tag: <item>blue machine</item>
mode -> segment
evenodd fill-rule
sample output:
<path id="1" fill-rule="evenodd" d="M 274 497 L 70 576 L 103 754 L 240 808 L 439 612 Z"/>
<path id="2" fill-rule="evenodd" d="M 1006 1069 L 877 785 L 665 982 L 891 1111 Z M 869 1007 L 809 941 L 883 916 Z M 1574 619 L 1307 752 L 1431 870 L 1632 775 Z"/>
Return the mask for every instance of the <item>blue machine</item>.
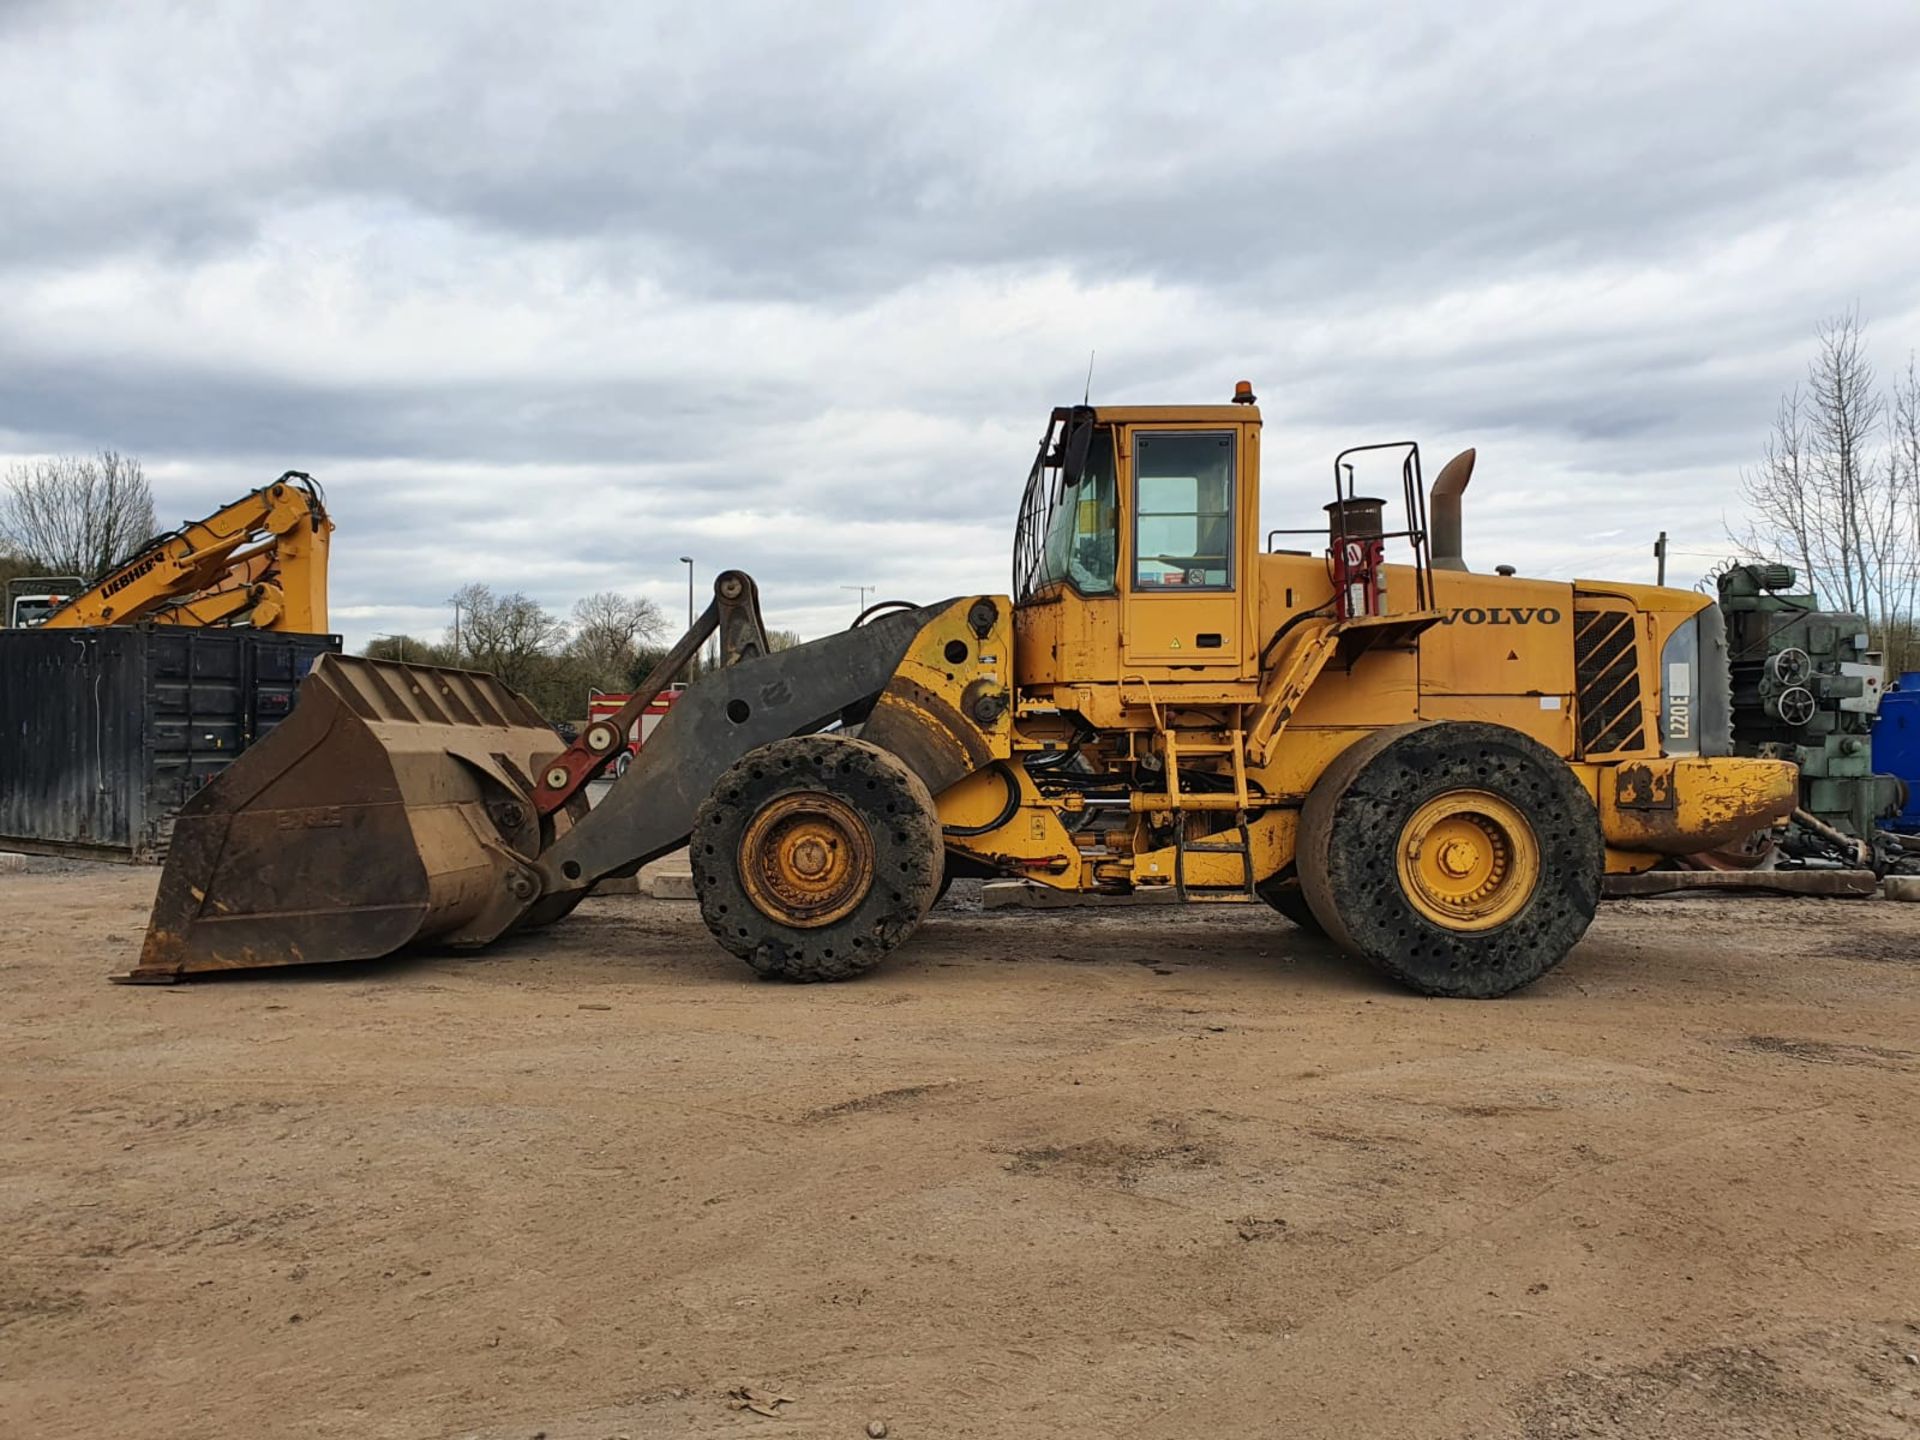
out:
<path id="1" fill-rule="evenodd" d="M 1886 822 L 1887 827 L 1909 833 L 1920 833 L 1920 670 L 1902 673 L 1897 684 L 1882 694 L 1878 720 L 1872 736 L 1873 758 L 1876 767 L 1901 779 L 1907 788 L 1906 802 L 1899 814 Z"/>

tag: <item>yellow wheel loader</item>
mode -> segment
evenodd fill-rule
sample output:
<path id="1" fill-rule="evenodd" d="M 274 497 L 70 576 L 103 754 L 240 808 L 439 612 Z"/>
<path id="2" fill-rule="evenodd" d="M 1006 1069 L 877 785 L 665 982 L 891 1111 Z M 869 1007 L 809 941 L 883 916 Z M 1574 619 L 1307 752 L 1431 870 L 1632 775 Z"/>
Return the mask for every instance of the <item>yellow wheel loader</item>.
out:
<path id="1" fill-rule="evenodd" d="M 1473 453 L 1450 462 L 1428 493 L 1416 445 L 1362 447 L 1337 458 L 1325 522 L 1308 534 L 1259 528 L 1260 414 L 1245 383 L 1225 406 L 1062 407 L 1051 414 L 1018 514 L 1012 593 L 873 609 L 846 632 L 769 654 L 752 581 L 723 572 L 708 611 L 628 703 L 636 715 L 715 633 L 724 664 L 690 686 L 595 808 L 584 789 L 621 751 L 629 713 L 593 723 L 566 749 L 522 698 L 486 675 L 371 660 L 322 658 L 289 718 L 181 811 L 135 981 L 232 968 L 372 958 L 412 945 L 475 946 L 561 918 L 600 880 L 687 845 L 702 917 L 719 944 L 764 975 L 803 982 L 856 976 L 909 939 L 951 874 L 1013 875 L 1061 890 L 1110 894 L 1165 888 L 1188 902 L 1265 904 L 1425 994 L 1490 998 L 1526 985 L 1565 957 L 1593 920 L 1603 876 L 1719 845 L 1788 813 L 1796 796 L 1792 765 L 1730 756 L 1725 625 L 1704 596 L 1656 587 L 1469 573 L 1459 552 L 1459 509 Z M 1355 493 L 1357 470 L 1386 473 L 1388 497 Z"/>

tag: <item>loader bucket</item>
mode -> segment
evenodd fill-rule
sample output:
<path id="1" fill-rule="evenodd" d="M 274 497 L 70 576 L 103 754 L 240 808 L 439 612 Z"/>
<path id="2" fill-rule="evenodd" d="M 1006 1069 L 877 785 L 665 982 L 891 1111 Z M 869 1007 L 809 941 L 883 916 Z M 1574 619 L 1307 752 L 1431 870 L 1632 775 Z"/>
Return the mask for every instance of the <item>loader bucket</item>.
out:
<path id="1" fill-rule="evenodd" d="M 329 655 L 316 662 L 289 717 L 208 784 L 178 814 L 140 961 L 120 980 L 159 981 L 210 971 L 375 958 L 417 942 L 480 945 L 522 917 L 539 886 L 529 863 L 541 848 L 541 822 L 529 797 L 543 764 L 565 747 L 524 698 L 487 674 Z"/>

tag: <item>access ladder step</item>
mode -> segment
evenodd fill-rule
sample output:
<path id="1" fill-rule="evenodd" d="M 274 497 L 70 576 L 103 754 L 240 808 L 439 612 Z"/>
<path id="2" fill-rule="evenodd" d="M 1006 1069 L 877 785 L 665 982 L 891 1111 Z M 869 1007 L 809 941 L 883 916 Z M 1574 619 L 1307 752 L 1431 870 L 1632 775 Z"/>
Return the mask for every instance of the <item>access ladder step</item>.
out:
<path id="1" fill-rule="evenodd" d="M 1238 837 L 1225 842 L 1217 840 L 1188 841 L 1182 829 L 1176 831 L 1175 850 L 1175 890 L 1183 901 L 1242 903 L 1257 898 L 1251 854 L 1251 832 L 1244 812 L 1240 812 L 1233 832 L 1220 832 Z M 1237 856 L 1241 862 L 1242 881 L 1234 886 L 1192 886 L 1186 880 L 1186 859 L 1195 854 Z"/>

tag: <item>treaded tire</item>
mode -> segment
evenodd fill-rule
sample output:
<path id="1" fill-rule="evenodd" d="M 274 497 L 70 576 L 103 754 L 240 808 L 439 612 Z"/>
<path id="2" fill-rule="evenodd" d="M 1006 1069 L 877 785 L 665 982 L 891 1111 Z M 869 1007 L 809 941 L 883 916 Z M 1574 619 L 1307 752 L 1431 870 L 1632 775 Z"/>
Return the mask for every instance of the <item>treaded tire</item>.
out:
<path id="1" fill-rule="evenodd" d="M 1442 722 L 1390 727 L 1344 751 L 1315 784 L 1303 809 L 1297 859 L 1303 894 L 1330 939 L 1411 988 L 1436 997 L 1493 998 L 1519 989 L 1553 968 L 1584 935 L 1597 909 L 1604 866 L 1604 843 L 1596 808 L 1566 762 L 1531 737 L 1505 727 L 1481 722 Z M 1518 809 L 1532 831 L 1538 857 L 1538 877 L 1517 912 L 1489 929 L 1455 929 L 1428 917 L 1407 894 L 1396 863 L 1403 829 L 1420 808 L 1435 797 L 1462 790 L 1484 791 Z"/>
<path id="2" fill-rule="evenodd" d="M 1256 891 L 1263 900 L 1299 928 L 1317 936 L 1324 936 L 1326 932 L 1307 901 L 1296 872 L 1288 871 L 1257 884 Z"/>
<path id="3" fill-rule="evenodd" d="M 943 875 L 943 845 L 936 807 L 922 780 L 897 757 L 871 742 L 839 735 L 812 735 L 776 741 L 750 752 L 723 774 L 696 814 L 690 845 L 691 866 L 703 920 L 720 944 L 763 976 L 801 982 L 847 979 L 870 969 L 915 931 L 936 897 Z M 845 914 L 811 927 L 785 923 L 757 903 L 740 871 L 741 846 L 756 818 L 782 798 L 811 794 L 828 796 L 856 813 L 871 853 L 871 880 Z"/>

